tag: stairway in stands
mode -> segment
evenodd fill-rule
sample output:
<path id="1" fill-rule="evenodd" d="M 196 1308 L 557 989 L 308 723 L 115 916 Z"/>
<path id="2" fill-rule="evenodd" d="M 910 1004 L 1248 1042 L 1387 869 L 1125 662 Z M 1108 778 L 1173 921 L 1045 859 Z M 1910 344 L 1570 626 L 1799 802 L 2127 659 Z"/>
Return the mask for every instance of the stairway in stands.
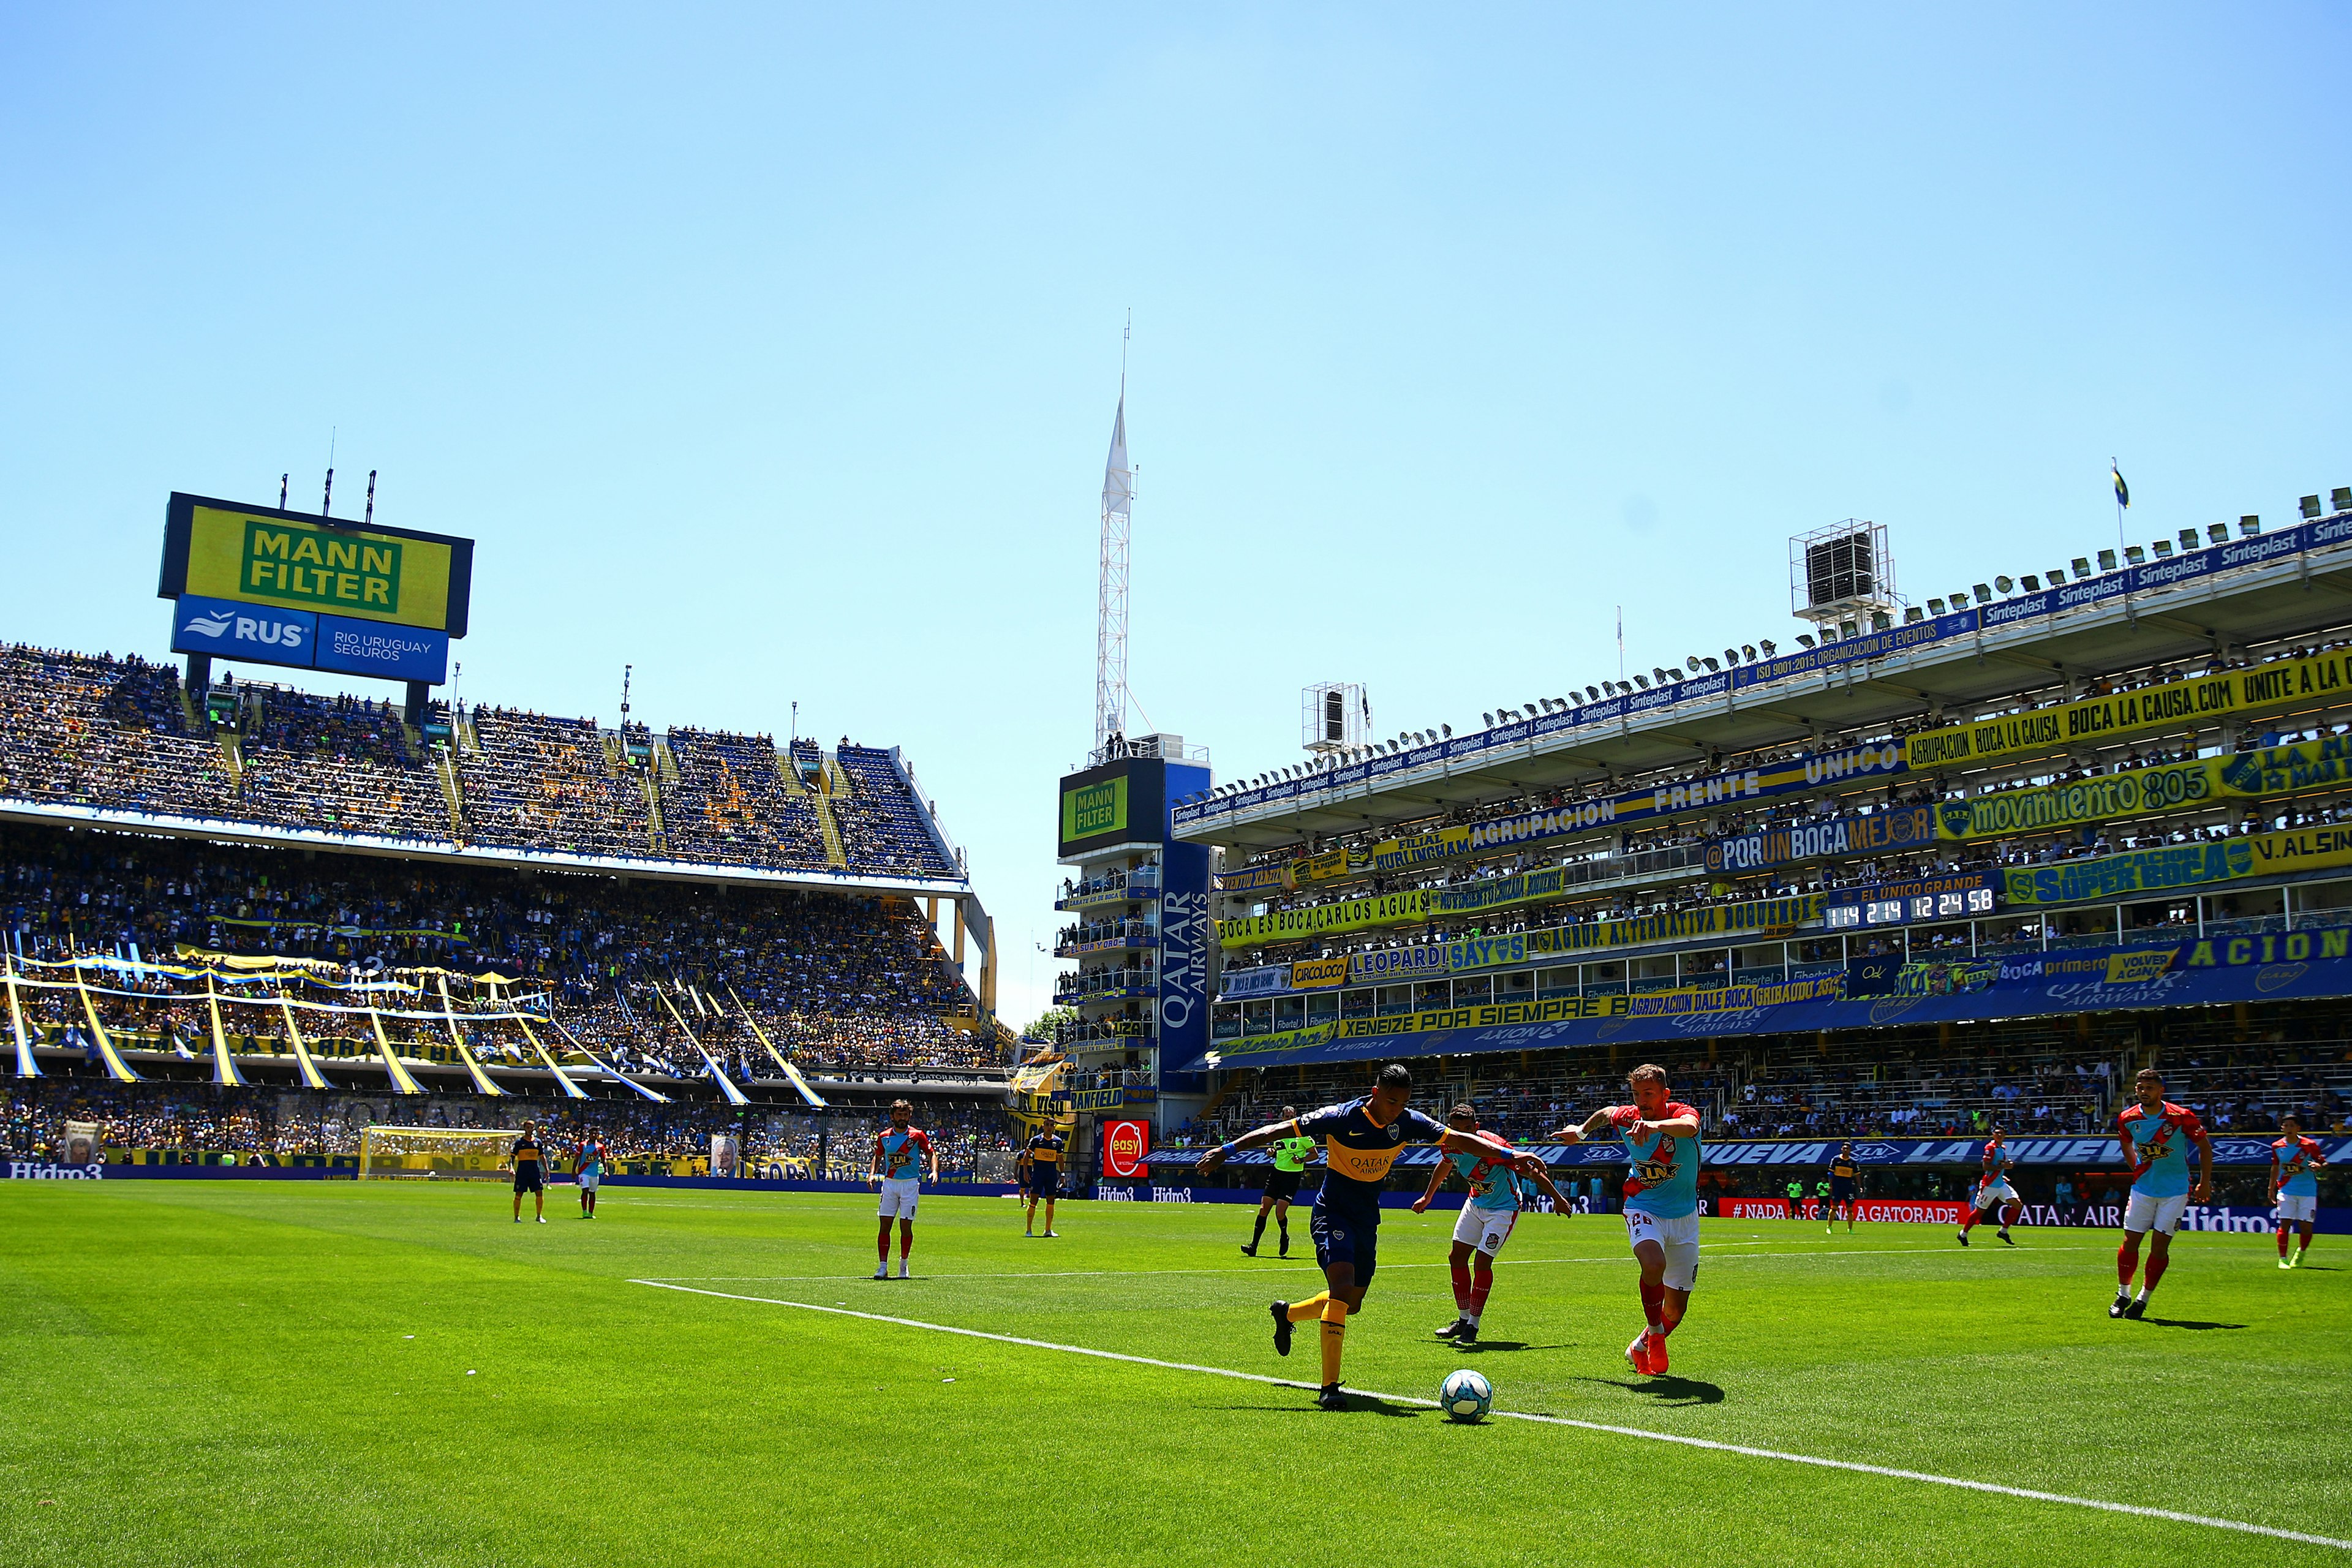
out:
<path id="1" fill-rule="evenodd" d="M 847 870 L 845 848 L 831 807 L 835 794 L 847 795 L 847 781 L 834 760 L 827 757 L 820 778 L 820 789 L 810 796 L 824 843 L 828 863 L 833 868 Z"/>

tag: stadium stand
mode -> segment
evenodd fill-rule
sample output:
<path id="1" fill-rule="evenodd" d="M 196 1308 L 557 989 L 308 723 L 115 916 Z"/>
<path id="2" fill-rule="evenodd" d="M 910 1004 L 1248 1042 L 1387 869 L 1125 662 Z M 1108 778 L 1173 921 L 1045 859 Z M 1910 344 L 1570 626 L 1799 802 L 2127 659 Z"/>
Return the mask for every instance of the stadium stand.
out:
<path id="1" fill-rule="evenodd" d="M 845 746 L 838 760 L 802 740 L 787 765 L 769 737 L 677 727 L 657 740 L 641 724 L 624 736 L 593 722 L 488 705 L 453 715 L 435 704 L 430 720 L 452 733 L 430 743 L 389 702 L 352 696 L 317 696 L 224 674 L 212 690 L 223 724 L 196 712 L 172 666 L 11 645 L 0 647 L 0 797 L 211 822 L 250 824 L 432 847 L 487 847 L 636 861 L 838 873 L 902 881 L 961 882 L 963 875 L 893 751 Z M 844 854 L 833 854 L 811 790 L 840 784 L 833 802 Z"/>

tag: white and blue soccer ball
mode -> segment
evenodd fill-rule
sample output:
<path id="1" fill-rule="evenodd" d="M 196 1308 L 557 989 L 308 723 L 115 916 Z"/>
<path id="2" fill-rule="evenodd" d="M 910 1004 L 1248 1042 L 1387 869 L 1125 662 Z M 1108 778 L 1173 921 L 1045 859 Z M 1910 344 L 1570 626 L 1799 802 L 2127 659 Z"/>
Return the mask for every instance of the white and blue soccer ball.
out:
<path id="1" fill-rule="evenodd" d="M 1439 1392 L 1439 1405 L 1449 1418 L 1459 1423 L 1475 1423 L 1484 1418 L 1491 1409 L 1493 1391 L 1487 1379 L 1475 1371 L 1465 1369 L 1454 1372 L 1444 1380 Z"/>

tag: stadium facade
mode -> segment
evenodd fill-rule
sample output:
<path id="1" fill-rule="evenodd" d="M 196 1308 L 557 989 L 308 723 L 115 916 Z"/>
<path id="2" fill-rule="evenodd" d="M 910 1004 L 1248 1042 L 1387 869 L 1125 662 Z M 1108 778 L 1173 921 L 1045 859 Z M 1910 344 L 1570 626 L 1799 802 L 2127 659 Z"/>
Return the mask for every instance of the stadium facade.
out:
<path id="1" fill-rule="evenodd" d="M 2352 946 L 2352 496 L 2339 488 L 2290 527 L 2264 531 L 2254 517 L 1929 599 L 1818 616 L 1794 653 L 1761 638 L 1618 682 L 1499 708 L 1475 734 L 1409 734 L 1172 803 L 1171 838 L 1215 851 L 1219 962 L 1210 1045 L 1169 1069 L 1209 1074 L 1206 1095 L 1166 1112 L 1196 1116 L 1193 1143 L 1280 1103 L 1345 1089 L 1381 1059 L 1412 1059 L 1448 1093 L 1520 1105 L 1601 1094 L 1633 1060 L 1664 1058 L 1708 1113 L 1710 1137 L 1893 1142 L 1909 1134 L 2103 1132 L 2133 1069 L 2154 1063 L 2227 1130 L 2300 1109 L 2313 1128 L 2341 1129 L 2352 1077 L 2344 1060 Z"/>

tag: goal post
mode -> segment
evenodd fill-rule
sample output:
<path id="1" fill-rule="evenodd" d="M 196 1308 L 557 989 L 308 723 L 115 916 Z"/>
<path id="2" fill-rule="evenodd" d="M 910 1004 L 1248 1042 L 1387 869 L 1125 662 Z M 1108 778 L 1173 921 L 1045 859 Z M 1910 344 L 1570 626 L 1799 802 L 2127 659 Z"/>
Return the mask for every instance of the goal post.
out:
<path id="1" fill-rule="evenodd" d="M 405 1177 L 496 1180 L 510 1174 L 509 1149 L 519 1131 L 512 1129 L 456 1129 L 373 1125 L 362 1131 L 358 1179 Z"/>

